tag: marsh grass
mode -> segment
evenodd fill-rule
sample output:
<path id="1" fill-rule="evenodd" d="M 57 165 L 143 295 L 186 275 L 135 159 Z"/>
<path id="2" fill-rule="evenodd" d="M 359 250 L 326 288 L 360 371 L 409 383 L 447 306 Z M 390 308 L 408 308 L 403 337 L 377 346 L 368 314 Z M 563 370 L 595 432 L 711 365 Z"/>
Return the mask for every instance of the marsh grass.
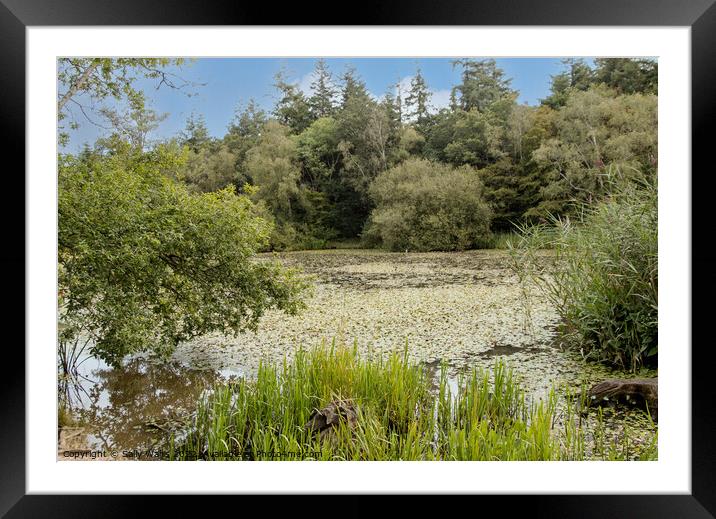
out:
<path id="1" fill-rule="evenodd" d="M 592 206 L 583 206 L 579 215 L 575 219 L 554 217 L 549 224 L 521 227 L 521 240 L 512 246 L 513 264 L 520 277 L 535 282 L 555 306 L 563 320 L 562 334 L 568 344 L 576 346 L 586 358 L 608 363 L 635 372 L 644 366 L 655 366 L 657 361 L 658 291 L 657 188 L 652 183 L 626 184 L 616 182 L 608 198 Z M 544 248 L 554 248 L 554 264 L 548 265 L 535 258 L 535 252 Z"/>
<path id="2" fill-rule="evenodd" d="M 171 440 L 169 459 L 245 460 L 580 460 L 586 457 L 585 437 L 577 407 L 569 403 L 567 414 L 559 409 L 557 393 L 553 390 L 545 401 L 529 403 L 510 369 L 498 361 L 491 372 L 468 371 L 458 378 L 456 392 L 449 389 L 447 365 L 441 365 L 438 386 L 426 366 L 408 363 L 407 352 L 360 357 L 355 348 L 333 345 L 297 351 L 292 363 L 285 362 L 279 367 L 261 364 L 256 380 L 241 380 L 217 386 L 199 402 L 194 425 L 189 434 L 181 440 Z M 327 438 L 313 435 L 305 426 L 313 411 L 339 399 L 349 399 L 355 403 L 357 418 L 355 428 L 342 419 Z M 619 446 L 602 433 L 600 449 L 609 451 L 615 459 L 624 459 Z"/>
<path id="3" fill-rule="evenodd" d="M 493 249 L 508 250 L 520 242 L 521 237 L 518 232 L 494 232 L 491 237 L 486 243 L 484 248 Z"/>

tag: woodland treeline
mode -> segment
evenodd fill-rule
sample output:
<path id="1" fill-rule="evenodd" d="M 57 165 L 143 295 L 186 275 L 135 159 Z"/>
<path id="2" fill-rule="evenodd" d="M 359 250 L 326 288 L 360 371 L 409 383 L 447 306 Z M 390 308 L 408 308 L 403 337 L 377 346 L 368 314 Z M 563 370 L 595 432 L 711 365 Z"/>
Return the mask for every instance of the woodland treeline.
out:
<path id="1" fill-rule="evenodd" d="M 180 166 L 167 173 L 196 192 L 212 192 L 231 186 L 250 197 L 260 215 L 275 223 L 269 246 L 274 249 L 327 247 L 333 241 L 362 239 L 364 245 L 401 250 L 459 250 L 487 246 L 492 233 L 512 230 L 516 224 L 569 214 L 583 202 L 598 199 L 607 192 L 604 179 L 616 171 L 623 177 L 653 177 L 657 167 L 657 64 L 654 60 L 599 58 L 591 63 L 581 59 L 564 59 L 564 72 L 552 77 L 551 92 L 537 107 L 517 103 L 518 93 L 494 60 L 459 59 L 452 64 L 461 71 L 461 82 L 452 88 L 449 107 L 436 111 L 431 110 L 431 89 L 418 68 L 406 92 L 394 86 L 380 99 L 375 99 L 355 70 L 348 68 L 337 77 L 324 60 L 317 60 L 309 96 L 279 73 L 275 79 L 277 101 L 271 112 L 264 111 L 252 100 L 239 110 L 222 138 L 211 137 L 202 115 L 191 115 L 182 134 L 162 143 L 151 143 L 147 137 L 163 118 L 140 101 L 127 115 L 111 114 L 113 132 L 83 152 L 86 160 L 130 147 L 144 151 L 159 147 L 183 157 Z"/>

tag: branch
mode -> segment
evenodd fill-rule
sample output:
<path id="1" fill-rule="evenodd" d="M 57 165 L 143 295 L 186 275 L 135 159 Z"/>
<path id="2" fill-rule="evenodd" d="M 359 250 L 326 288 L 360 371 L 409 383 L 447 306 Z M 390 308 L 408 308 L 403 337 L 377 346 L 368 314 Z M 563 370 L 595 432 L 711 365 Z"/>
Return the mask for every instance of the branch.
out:
<path id="1" fill-rule="evenodd" d="M 82 87 L 88 79 L 92 73 L 96 70 L 100 63 L 99 61 L 96 61 L 89 66 L 85 70 L 75 82 L 71 86 L 67 92 L 61 98 L 58 103 L 58 113 L 62 110 L 65 105 Z"/>

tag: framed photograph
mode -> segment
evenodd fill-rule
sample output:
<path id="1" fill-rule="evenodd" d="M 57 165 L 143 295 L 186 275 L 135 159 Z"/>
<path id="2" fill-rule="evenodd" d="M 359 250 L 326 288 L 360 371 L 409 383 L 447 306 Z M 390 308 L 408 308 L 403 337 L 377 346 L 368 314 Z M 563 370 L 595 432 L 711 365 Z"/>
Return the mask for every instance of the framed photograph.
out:
<path id="1" fill-rule="evenodd" d="M 544 516 L 713 517 L 716 511 L 710 350 L 695 331 L 707 321 L 711 254 L 692 254 L 692 241 L 708 235 L 710 178 L 706 170 L 706 124 L 714 112 L 716 6 L 710 1 L 589 4 L 581 1 L 518 2 L 509 9 L 485 2 L 395 5 L 360 10 L 349 26 L 311 18 L 293 7 L 269 19 L 252 6 L 155 4 L 0 0 L 3 112 L 8 153 L 23 157 L 25 176 L 7 175 L 21 207 L 5 206 L 7 223 L 25 214 L 25 226 L 8 225 L 7 271 L 24 271 L 25 307 L 10 308 L 9 323 L 25 316 L 25 353 L 5 372 L 1 511 L 10 517 L 71 515 L 89 499 L 99 515 L 130 509 L 142 494 L 411 494 L 530 495 L 515 501 Z"/>

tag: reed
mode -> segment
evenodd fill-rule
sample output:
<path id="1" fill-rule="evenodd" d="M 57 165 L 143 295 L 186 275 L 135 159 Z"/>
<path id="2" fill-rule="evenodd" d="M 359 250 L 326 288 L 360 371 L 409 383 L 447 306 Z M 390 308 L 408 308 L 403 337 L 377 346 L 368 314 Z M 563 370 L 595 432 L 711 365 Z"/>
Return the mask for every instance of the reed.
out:
<path id="1" fill-rule="evenodd" d="M 607 363 L 636 372 L 645 366 L 656 367 L 658 351 L 658 281 L 657 186 L 649 183 L 632 184 L 616 183 L 609 197 L 592 206 L 583 206 L 577 218 L 553 218 L 549 224 L 523 226 L 520 230 L 522 239 L 511 247 L 514 266 L 520 277 L 534 281 L 555 306 L 563 319 L 562 335 L 566 343 L 574 345 L 589 359 Z M 547 265 L 537 257 L 537 251 L 544 248 L 554 249 L 553 263 Z"/>
<path id="2" fill-rule="evenodd" d="M 293 360 L 277 367 L 261 363 L 256 379 L 218 385 L 200 400 L 192 431 L 180 441 L 172 438 L 169 458 L 173 459 L 248 460 L 564 460 L 586 459 L 586 437 L 576 403 L 565 400 L 560 407 L 557 392 L 552 391 L 544 402 L 528 402 L 511 369 L 498 360 L 490 372 L 471 371 L 460 376 L 454 392 L 450 388 L 447 365 L 443 364 L 436 381 L 425 366 L 408 363 L 407 352 L 360 357 L 355 346 L 350 348 L 333 344 L 297 351 Z M 305 426 L 312 412 L 338 399 L 351 399 L 357 415 L 354 428 L 343 419 L 326 439 L 313 435 Z M 589 450 L 609 459 L 624 459 L 628 456 L 656 457 L 656 449 L 629 443 L 629 437 L 612 440 L 602 431 L 590 435 L 600 444 Z"/>

